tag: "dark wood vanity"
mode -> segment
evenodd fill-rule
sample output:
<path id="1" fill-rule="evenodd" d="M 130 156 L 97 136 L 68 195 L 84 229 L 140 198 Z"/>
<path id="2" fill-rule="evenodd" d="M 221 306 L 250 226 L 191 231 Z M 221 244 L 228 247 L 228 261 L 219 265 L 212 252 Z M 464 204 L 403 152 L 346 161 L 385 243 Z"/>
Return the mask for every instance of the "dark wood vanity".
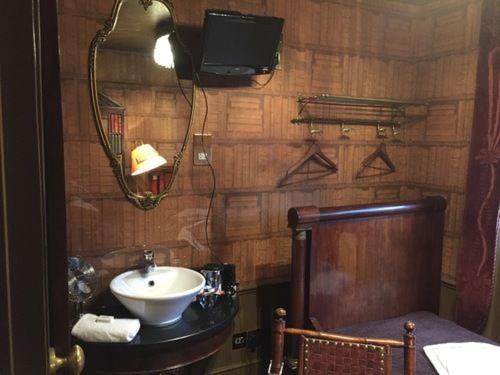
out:
<path id="1" fill-rule="evenodd" d="M 164 327 L 142 326 L 139 332 L 131 343 L 94 343 L 78 342 L 82 347 L 86 355 L 86 363 L 84 374 L 198 374 L 202 373 L 209 357 L 219 350 L 232 333 L 233 321 L 239 309 L 238 297 L 221 296 L 212 308 L 204 309 L 194 301 L 183 314 L 180 322 Z M 120 304 L 103 308 L 97 313 L 104 315 L 113 315 L 120 318 L 127 318 L 132 317 Z"/>

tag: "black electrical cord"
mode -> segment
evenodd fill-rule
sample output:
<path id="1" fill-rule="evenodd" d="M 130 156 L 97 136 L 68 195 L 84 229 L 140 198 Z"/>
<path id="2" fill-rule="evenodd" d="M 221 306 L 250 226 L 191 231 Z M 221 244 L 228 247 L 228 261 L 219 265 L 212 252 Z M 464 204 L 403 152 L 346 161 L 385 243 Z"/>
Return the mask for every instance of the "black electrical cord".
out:
<path id="1" fill-rule="evenodd" d="M 256 80 L 252 78 L 251 81 L 253 83 L 257 85 L 258 87 L 255 89 L 261 89 L 267 86 L 270 82 L 274 76 L 275 72 L 275 70 L 273 70 L 270 74 L 269 78 L 263 83 L 261 83 Z"/>
<path id="2" fill-rule="evenodd" d="M 216 187 L 216 180 L 215 171 L 208 157 L 206 157 L 207 162 L 210 168 L 211 173 L 212 177 L 212 188 L 210 200 L 205 221 L 205 235 L 207 246 L 211 254 L 216 260 L 218 263 L 222 263 L 219 258 L 214 252 L 211 246 L 208 234 L 208 223 L 210 216 L 215 195 Z M 208 115 L 208 101 L 206 93 L 201 83 L 200 78 L 198 74 L 195 70 L 194 65 L 192 65 L 193 80 L 194 84 L 193 86 L 193 90 L 196 90 L 196 80 L 203 94 L 205 105 L 205 111 L 202 128 L 201 144 L 203 153 L 207 156 L 207 153 L 205 147 L 204 140 L 206 123 Z M 179 88 L 184 98 L 190 107 L 192 112 L 191 115 L 192 117 L 196 103 L 189 100 L 180 82 L 178 75 L 176 73 L 177 83 Z M 189 53 L 192 62 L 193 60 L 191 54 Z M 185 50 L 187 50 L 185 46 L 183 46 Z M 193 99 L 195 98 L 193 94 Z"/>
<path id="3" fill-rule="evenodd" d="M 206 242 L 210 253 L 215 259 L 217 263 L 222 263 L 220 259 L 217 255 L 213 250 L 211 246 L 208 234 L 208 224 L 215 196 L 216 186 L 216 178 L 215 171 L 208 157 L 207 158 L 207 163 L 210 169 L 212 177 L 212 187 L 210 200 L 205 221 L 205 227 L 204 229 Z M 208 101 L 206 93 L 202 85 L 198 74 L 196 72 L 194 75 L 197 82 L 202 92 L 204 99 L 205 107 L 205 111 L 203 120 L 201 142 L 203 154 L 207 155 L 204 142 L 205 131 L 208 114 Z M 178 86 L 184 98 L 191 108 L 193 108 L 193 104 L 191 102 L 187 97 L 184 90 L 181 85 L 179 78 L 176 75 L 177 79 Z"/>
<path id="4" fill-rule="evenodd" d="M 205 237 L 208 249 L 212 255 L 218 263 L 222 263 L 220 259 L 214 251 L 211 245 L 210 240 L 208 233 L 208 225 L 212 209 L 215 196 L 216 188 L 216 178 L 215 171 L 211 162 L 207 156 L 206 160 L 211 172 L 212 178 L 212 187 L 210 199 L 208 208 L 205 220 Z M 204 88 L 202 84 L 198 73 L 196 71 L 195 76 L 197 84 L 201 91 L 204 99 L 205 109 L 202 126 L 201 137 L 201 144 L 203 153 L 207 155 L 204 141 L 207 118 L 208 118 L 208 99 Z M 262 84 L 254 79 L 251 80 L 260 87 L 257 88 L 260 89 L 268 85 L 274 76 L 275 71 L 272 71 L 267 81 Z M 178 79 L 178 83 L 187 101 L 187 98 L 182 89 Z"/>
<path id="5" fill-rule="evenodd" d="M 211 172 L 212 178 L 212 186 L 210 199 L 208 208 L 205 220 L 205 237 L 208 248 L 210 252 L 214 257 L 218 263 L 222 263 L 219 257 L 215 253 L 212 248 L 209 237 L 208 232 L 208 225 L 210 216 L 212 209 L 215 196 L 216 188 L 216 178 L 215 171 L 206 151 L 204 140 L 206 124 L 208 116 L 208 99 L 205 90 L 202 85 L 198 73 L 196 73 L 196 77 L 198 85 L 203 95 L 205 107 L 205 111 L 202 124 L 201 139 L 202 152 L 206 155 L 206 160 Z"/>
<path id="6" fill-rule="evenodd" d="M 185 93 L 185 92 L 180 82 L 180 80 L 177 74 L 176 75 L 177 83 L 180 90 L 184 98 L 190 107 L 192 108 L 192 104 Z"/>

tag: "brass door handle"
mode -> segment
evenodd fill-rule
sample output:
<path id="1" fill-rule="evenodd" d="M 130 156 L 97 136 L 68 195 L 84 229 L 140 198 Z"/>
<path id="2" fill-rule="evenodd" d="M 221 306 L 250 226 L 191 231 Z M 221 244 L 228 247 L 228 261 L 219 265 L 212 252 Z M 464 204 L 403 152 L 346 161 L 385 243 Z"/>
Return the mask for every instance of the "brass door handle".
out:
<path id="1" fill-rule="evenodd" d="M 78 345 L 74 345 L 71 350 L 68 356 L 61 358 L 56 356 L 55 349 L 50 347 L 49 352 L 49 370 L 50 375 L 56 375 L 57 371 L 61 368 L 65 368 L 69 369 L 71 375 L 79 375 L 82 371 L 84 367 L 85 359 L 84 353 L 82 348 Z"/>

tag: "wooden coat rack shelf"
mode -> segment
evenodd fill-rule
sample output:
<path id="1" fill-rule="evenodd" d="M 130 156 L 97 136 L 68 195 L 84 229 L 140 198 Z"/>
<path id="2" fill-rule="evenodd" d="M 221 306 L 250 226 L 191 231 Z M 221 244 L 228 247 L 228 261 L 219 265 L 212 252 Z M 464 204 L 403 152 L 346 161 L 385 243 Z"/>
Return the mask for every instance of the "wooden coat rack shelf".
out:
<path id="1" fill-rule="evenodd" d="M 427 107 L 429 102 L 423 101 L 416 101 L 384 99 L 338 96 L 327 94 L 322 94 L 314 96 L 302 96 L 298 98 L 299 108 L 298 116 L 290 121 L 294 124 L 352 125 L 373 126 L 395 126 L 399 127 L 411 119 L 423 118 L 426 115 L 412 115 L 407 112 L 407 107 L 423 106 Z"/>

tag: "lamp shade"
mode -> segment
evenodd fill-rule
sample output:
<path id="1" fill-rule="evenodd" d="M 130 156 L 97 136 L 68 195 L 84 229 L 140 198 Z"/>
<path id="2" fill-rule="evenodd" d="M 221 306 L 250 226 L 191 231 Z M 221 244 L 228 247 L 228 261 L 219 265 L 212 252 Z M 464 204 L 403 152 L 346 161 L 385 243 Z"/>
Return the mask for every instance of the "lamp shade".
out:
<path id="1" fill-rule="evenodd" d="M 131 153 L 131 175 L 134 176 L 145 173 L 161 166 L 167 163 L 167 160 L 160 155 L 150 144 L 142 144 L 134 149 Z"/>

